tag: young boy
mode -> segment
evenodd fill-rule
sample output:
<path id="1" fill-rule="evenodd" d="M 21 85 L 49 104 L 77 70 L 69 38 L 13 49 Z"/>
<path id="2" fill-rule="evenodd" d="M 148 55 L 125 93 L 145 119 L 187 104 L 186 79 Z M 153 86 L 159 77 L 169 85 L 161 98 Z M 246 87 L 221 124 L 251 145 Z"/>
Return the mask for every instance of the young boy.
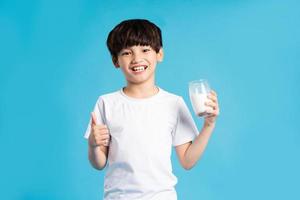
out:
<path id="1" fill-rule="evenodd" d="M 112 57 L 113 64 L 122 70 L 127 82 L 126 86 L 118 91 L 100 96 L 92 113 L 91 120 L 84 137 L 88 139 L 89 159 L 93 167 L 100 170 L 104 168 L 108 160 L 108 165 L 104 183 L 104 200 L 118 199 L 125 200 L 177 200 L 175 188 L 177 179 L 172 172 L 171 157 L 172 146 L 174 146 L 180 162 L 185 169 L 191 169 L 202 155 L 215 126 L 216 119 L 219 114 L 219 110 L 216 93 L 212 91 L 209 95 L 210 100 L 206 104 L 211 107 L 210 115 L 206 118 L 200 134 L 182 97 L 169 93 L 155 85 L 155 71 L 157 63 L 163 61 L 163 53 L 161 31 L 156 25 L 146 20 L 136 19 L 121 22 L 108 34 L 107 45 Z"/>

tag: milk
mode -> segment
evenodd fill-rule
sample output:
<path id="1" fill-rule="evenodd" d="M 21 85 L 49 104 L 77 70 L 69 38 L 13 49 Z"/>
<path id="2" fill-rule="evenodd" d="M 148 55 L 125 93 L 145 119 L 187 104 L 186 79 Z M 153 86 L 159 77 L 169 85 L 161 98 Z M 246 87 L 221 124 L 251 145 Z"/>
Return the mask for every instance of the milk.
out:
<path id="1" fill-rule="evenodd" d="M 201 117 L 202 116 L 207 116 L 207 112 L 213 109 L 209 106 L 206 106 L 205 103 L 209 101 L 211 101 L 207 96 L 210 92 L 210 88 L 208 83 L 207 80 L 203 79 L 199 79 L 201 80 L 197 80 L 189 82 L 189 90 L 190 98 L 195 114 Z"/>
<path id="2" fill-rule="evenodd" d="M 191 93 L 190 96 L 191 101 L 193 109 L 196 114 L 196 115 L 200 116 L 204 116 L 205 115 L 207 110 L 211 108 L 205 105 L 205 104 L 208 100 L 207 95 L 209 94 L 205 93 Z"/>

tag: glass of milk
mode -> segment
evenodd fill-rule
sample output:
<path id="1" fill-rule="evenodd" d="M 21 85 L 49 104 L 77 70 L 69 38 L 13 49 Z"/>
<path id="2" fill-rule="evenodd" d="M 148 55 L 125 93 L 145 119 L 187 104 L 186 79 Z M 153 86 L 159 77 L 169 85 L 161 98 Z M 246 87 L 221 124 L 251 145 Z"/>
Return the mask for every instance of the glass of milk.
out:
<path id="1" fill-rule="evenodd" d="M 189 94 L 192 105 L 194 111 L 197 116 L 203 117 L 207 115 L 207 110 L 211 108 L 205 105 L 205 104 L 208 100 L 207 96 L 211 90 L 207 81 L 208 80 L 202 79 L 198 80 L 197 80 L 189 82 Z"/>

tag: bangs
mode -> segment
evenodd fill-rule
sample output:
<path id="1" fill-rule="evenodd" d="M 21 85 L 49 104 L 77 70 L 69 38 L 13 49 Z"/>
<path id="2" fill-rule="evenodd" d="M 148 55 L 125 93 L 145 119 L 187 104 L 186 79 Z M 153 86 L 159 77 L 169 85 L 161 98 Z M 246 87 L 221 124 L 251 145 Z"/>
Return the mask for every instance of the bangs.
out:
<path id="1" fill-rule="evenodd" d="M 120 36 L 121 35 L 124 37 L 119 37 L 120 41 L 119 45 L 123 47 L 121 48 L 125 48 L 130 47 L 136 45 L 147 46 L 151 46 L 154 50 L 158 51 L 160 49 L 156 49 L 156 46 L 161 46 L 158 44 L 156 44 L 155 35 L 151 29 L 148 29 L 144 26 L 134 26 L 127 30 L 124 30 L 123 35 L 121 32 Z"/>

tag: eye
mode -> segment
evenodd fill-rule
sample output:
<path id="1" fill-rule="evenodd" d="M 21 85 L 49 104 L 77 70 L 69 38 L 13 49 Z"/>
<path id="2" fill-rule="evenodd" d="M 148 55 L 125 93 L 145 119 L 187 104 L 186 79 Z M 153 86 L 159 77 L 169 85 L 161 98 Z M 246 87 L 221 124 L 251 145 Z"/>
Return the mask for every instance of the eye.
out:
<path id="1" fill-rule="evenodd" d="M 148 52 L 152 50 L 149 48 L 145 48 L 144 47 L 143 52 Z"/>
<path id="2" fill-rule="evenodd" d="M 129 51 L 123 51 L 122 53 L 121 51 L 121 56 L 126 56 L 131 54 L 131 52 Z"/>

